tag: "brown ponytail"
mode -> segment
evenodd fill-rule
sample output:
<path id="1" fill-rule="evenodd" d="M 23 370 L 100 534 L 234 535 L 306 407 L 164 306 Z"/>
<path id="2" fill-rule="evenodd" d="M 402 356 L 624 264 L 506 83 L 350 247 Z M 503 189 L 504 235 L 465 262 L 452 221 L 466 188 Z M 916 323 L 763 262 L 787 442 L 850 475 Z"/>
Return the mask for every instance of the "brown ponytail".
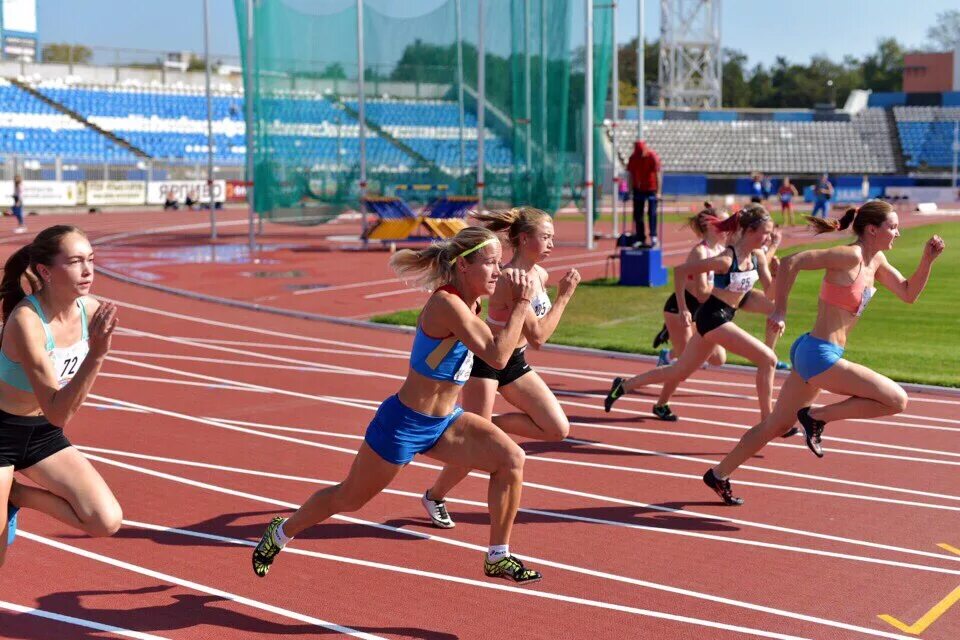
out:
<path id="1" fill-rule="evenodd" d="M 510 209 L 506 209 L 477 212 L 471 215 L 484 227 L 496 233 L 507 232 L 508 240 L 515 250 L 520 244 L 520 234 L 536 232 L 539 224 L 544 220 L 550 220 L 548 212 L 531 207 L 515 207 Z"/>
<path id="2" fill-rule="evenodd" d="M 853 225 L 854 232 L 858 237 L 862 236 L 867 226 L 880 226 L 894 209 L 889 203 L 881 200 L 870 200 L 857 208 L 849 207 L 841 218 L 818 218 L 807 216 L 808 221 L 817 235 L 846 229 Z"/>
<path id="3" fill-rule="evenodd" d="M 455 260 L 461 254 L 488 240 L 496 240 L 497 236 L 487 228 L 474 226 L 462 229 L 456 236 L 434 243 L 428 247 L 420 250 L 403 249 L 397 252 L 390 258 L 389 265 L 403 282 L 430 290 L 452 282 L 455 271 Z M 475 252 L 464 257 L 467 262 L 473 262 L 479 255 Z"/>
<path id="4" fill-rule="evenodd" d="M 31 243 L 20 248 L 7 259 L 0 284 L 0 296 L 3 321 L 6 322 L 13 310 L 26 295 L 21 282 L 25 276 L 30 286 L 31 294 L 36 293 L 42 286 L 36 267 L 39 263 L 49 267 L 61 250 L 61 242 L 63 237 L 71 233 L 76 233 L 86 237 L 85 233 L 77 227 L 70 225 L 56 225 L 47 228 L 40 232 Z"/>
<path id="5" fill-rule="evenodd" d="M 700 238 L 704 237 L 710 224 L 716 225 L 720 220 L 715 209 L 711 206 L 709 202 L 705 202 L 705 207 L 695 215 L 688 219 L 687 224 Z"/>
<path id="6" fill-rule="evenodd" d="M 754 229 L 770 220 L 770 216 L 766 209 L 760 204 L 752 203 L 747 205 L 726 219 L 717 221 L 712 223 L 715 229 L 720 232 L 732 233 L 738 230 L 743 230 Z"/>

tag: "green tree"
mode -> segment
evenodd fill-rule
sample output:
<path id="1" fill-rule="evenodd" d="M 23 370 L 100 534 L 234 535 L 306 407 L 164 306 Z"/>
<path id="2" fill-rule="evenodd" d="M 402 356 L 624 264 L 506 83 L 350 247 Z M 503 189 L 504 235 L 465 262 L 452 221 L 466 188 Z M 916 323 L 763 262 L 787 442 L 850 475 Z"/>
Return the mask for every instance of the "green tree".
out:
<path id="1" fill-rule="evenodd" d="M 751 90 L 747 80 L 745 68 L 747 61 L 747 56 L 738 50 L 724 48 L 723 53 L 722 78 L 722 98 L 724 107 L 751 107 Z"/>
<path id="2" fill-rule="evenodd" d="M 948 51 L 960 47 L 960 10 L 948 10 L 938 14 L 934 25 L 928 28 L 927 33 L 927 37 L 935 51 Z"/>
<path id="3" fill-rule="evenodd" d="M 865 57 L 862 63 L 862 73 L 864 86 L 875 91 L 889 92 L 902 90 L 902 81 L 904 50 L 894 37 L 878 40 L 877 51 Z"/>
<path id="4" fill-rule="evenodd" d="M 50 63 L 77 64 L 85 64 L 89 62 L 92 56 L 92 50 L 84 45 L 74 45 L 63 43 L 52 43 L 43 46 L 41 54 L 42 61 Z"/>

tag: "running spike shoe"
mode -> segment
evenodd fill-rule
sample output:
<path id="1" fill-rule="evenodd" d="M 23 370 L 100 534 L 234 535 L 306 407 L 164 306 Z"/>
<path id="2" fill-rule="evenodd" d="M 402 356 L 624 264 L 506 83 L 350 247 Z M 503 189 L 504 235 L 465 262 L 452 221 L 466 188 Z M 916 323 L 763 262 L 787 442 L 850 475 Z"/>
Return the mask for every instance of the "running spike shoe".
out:
<path id="1" fill-rule="evenodd" d="M 542 575 L 538 572 L 534 570 L 526 568 L 522 562 L 512 555 L 508 555 L 495 562 L 491 562 L 485 558 L 484 567 L 484 572 L 487 577 L 500 577 L 512 580 L 517 583 L 526 584 L 538 582 L 542 579 Z"/>
<path id="2" fill-rule="evenodd" d="M 653 344 L 653 348 L 656 349 L 662 345 L 669 341 L 669 333 L 664 323 L 661 329 L 657 334 L 654 339 Z"/>
<path id="3" fill-rule="evenodd" d="M 448 512 L 445 505 L 445 500 L 432 500 L 428 498 L 429 490 L 420 498 L 423 505 L 434 526 L 439 528 L 448 529 L 454 528 L 455 524 Z"/>
<path id="4" fill-rule="evenodd" d="M 15 541 L 18 519 L 19 508 L 8 502 L 7 513 L 7 546 L 11 545 Z"/>
<path id="5" fill-rule="evenodd" d="M 256 575 L 261 578 L 266 576 L 275 558 L 283 548 L 275 542 L 275 532 L 283 523 L 285 519 L 279 516 L 272 519 L 254 550 L 252 556 L 252 563 L 253 569 Z"/>
<path id="6" fill-rule="evenodd" d="M 672 412 L 668 404 L 664 404 L 662 405 L 655 405 L 652 410 L 653 414 L 660 420 L 671 422 L 675 422 L 678 420 L 678 416 Z"/>
<path id="7" fill-rule="evenodd" d="M 666 366 L 670 364 L 669 351 L 668 349 L 660 349 L 658 357 L 657 367 Z"/>
<path id="8" fill-rule="evenodd" d="M 822 458 L 824 454 L 821 445 L 822 434 L 825 426 L 825 422 L 812 418 L 809 413 L 810 406 L 801 409 L 797 412 L 797 416 L 800 423 L 804 430 L 807 446 L 818 458 Z"/>
<path id="9" fill-rule="evenodd" d="M 612 383 L 611 388 L 604 401 L 604 406 L 605 412 L 610 412 L 614 402 L 625 394 L 623 386 L 624 379 L 620 377 L 615 377 Z"/>
<path id="10" fill-rule="evenodd" d="M 744 499 L 733 496 L 731 484 L 729 479 L 723 480 L 717 477 L 712 469 L 708 469 L 703 477 L 703 482 L 721 498 L 725 505 L 732 506 L 738 506 L 744 504 Z"/>

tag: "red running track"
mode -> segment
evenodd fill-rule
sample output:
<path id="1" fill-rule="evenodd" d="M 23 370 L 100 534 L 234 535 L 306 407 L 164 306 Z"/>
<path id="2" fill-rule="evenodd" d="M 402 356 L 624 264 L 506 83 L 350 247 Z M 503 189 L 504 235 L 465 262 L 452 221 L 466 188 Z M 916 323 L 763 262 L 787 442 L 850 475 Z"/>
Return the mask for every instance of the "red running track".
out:
<path id="1" fill-rule="evenodd" d="M 746 505 L 724 508 L 698 479 L 758 417 L 751 374 L 729 371 L 702 371 L 682 386 L 672 406 L 683 418 L 670 425 L 649 415 L 651 397 L 631 396 L 606 415 L 600 403 L 613 374 L 643 370 L 648 363 L 547 350 L 529 357 L 563 402 L 573 424 L 570 439 L 560 444 L 527 443 L 524 498 L 511 547 L 544 572 L 544 582 L 525 588 L 483 578 L 480 564 L 487 537 L 484 477 L 468 477 L 449 504 L 457 529 L 432 530 L 418 500 L 438 470 L 428 458 L 417 459 L 390 488 L 357 513 L 342 515 L 296 539 L 263 581 L 252 576 L 249 548 L 271 515 L 288 511 L 317 487 L 343 479 L 376 404 L 395 390 L 406 369 L 409 335 L 281 317 L 192 301 L 100 277 L 95 293 L 121 302 L 122 329 L 89 403 L 68 427 L 68 434 L 93 460 L 124 506 L 125 526 L 114 538 L 90 540 L 35 512 L 21 514 L 21 532 L 0 575 L 0 636 L 7 638 L 76 638 L 109 637 L 220 638 L 318 637 L 330 630 L 367 637 L 484 638 L 504 634 L 522 638 L 630 637 L 635 638 L 795 638 L 913 637 L 877 617 L 886 613 L 911 626 L 960 585 L 960 557 L 938 544 L 958 546 L 958 395 L 915 392 L 905 414 L 885 420 L 830 424 L 824 460 L 814 459 L 799 439 L 773 443 L 735 477 Z M 950 640 L 960 636 L 960 609 L 941 604 L 942 612 L 918 637 Z M 89 225 L 95 237 L 120 227 L 143 228 L 143 220 L 131 215 Z"/>

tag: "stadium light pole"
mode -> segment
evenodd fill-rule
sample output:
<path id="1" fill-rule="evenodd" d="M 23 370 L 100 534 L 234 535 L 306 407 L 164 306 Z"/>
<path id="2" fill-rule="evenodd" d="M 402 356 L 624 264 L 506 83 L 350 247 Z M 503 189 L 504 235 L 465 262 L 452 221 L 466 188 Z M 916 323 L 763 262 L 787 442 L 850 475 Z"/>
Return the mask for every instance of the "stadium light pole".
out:
<path id="1" fill-rule="evenodd" d="M 613 225 L 613 235 L 615 240 L 619 234 L 618 203 L 620 176 L 618 169 L 618 161 L 619 157 L 618 144 L 619 89 L 618 49 L 616 33 L 618 3 L 615 1 L 610 4 L 613 13 L 611 38 L 613 47 L 612 56 L 612 82 L 613 86 L 612 103 L 612 109 L 613 113 L 611 129 L 613 150 L 612 157 L 612 197 L 611 201 Z"/>
<path id="2" fill-rule="evenodd" d="M 217 238 L 214 189 L 213 184 L 213 142 L 212 119 L 211 72 L 211 68 L 209 44 L 209 0 L 204 0 L 203 4 L 204 14 L 204 46 L 205 68 L 205 85 L 207 108 L 207 123 L 208 153 L 207 182 L 209 195 L 210 217 L 210 238 L 214 242 Z"/>
<path id="3" fill-rule="evenodd" d="M 478 0 L 478 46 L 477 79 L 478 86 L 477 125 L 478 130 L 477 147 L 478 158 L 477 163 L 477 180 L 476 185 L 478 201 L 478 211 L 482 211 L 484 204 L 484 174 L 485 164 L 484 149 L 485 127 L 485 52 L 484 39 L 485 35 L 484 0 Z"/>
<path id="4" fill-rule="evenodd" d="M 251 261 L 255 250 L 255 224 L 254 219 L 256 215 L 254 195 L 254 124 L 253 101 L 255 90 L 255 82 L 254 77 L 255 71 L 254 64 L 255 58 L 253 49 L 255 28 L 254 21 L 254 4 L 256 0 L 246 0 L 247 17 L 246 26 L 246 44 L 247 84 L 245 93 L 246 129 L 246 157 L 247 191 L 249 207 L 248 245 Z"/>
<path id="5" fill-rule="evenodd" d="M 638 124 L 636 140 L 641 142 L 645 136 L 643 132 L 645 116 L 645 52 L 644 29 L 644 18 L 645 0 L 638 0 L 638 34 L 637 57 L 638 55 L 637 88 L 638 92 L 637 96 Z"/>
<path id="6" fill-rule="evenodd" d="M 457 68 L 459 135 L 459 151 L 460 155 L 459 160 L 460 174 L 459 176 L 462 186 L 465 173 L 465 164 L 466 154 L 464 133 L 465 123 L 464 91 L 463 84 L 464 80 L 463 65 L 462 17 L 462 9 L 461 0 L 455 0 L 457 51 Z"/>
<path id="7" fill-rule="evenodd" d="M 585 109 L 584 128 L 585 170 L 584 193 L 586 208 L 586 248 L 594 249 L 593 230 L 594 203 L 593 198 L 594 192 L 593 177 L 594 113 L 593 106 L 594 88 L 593 83 L 594 11 L 593 0 L 585 0 L 586 25 L 585 50 Z"/>
<path id="8" fill-rule="evenodd" d="M 363 24 L 363 0 L 357 0 L 357 36 L 358 58 L 358 95 L 359 142 L 360 162 L 360 198 L 361 220 L 362 227 L 361 231 L 364 247 L 367 246 L 366 230 L 367 226 L 366 209 L 363 203 L 367 185 L 365 105 L 365 83 Z"/>

